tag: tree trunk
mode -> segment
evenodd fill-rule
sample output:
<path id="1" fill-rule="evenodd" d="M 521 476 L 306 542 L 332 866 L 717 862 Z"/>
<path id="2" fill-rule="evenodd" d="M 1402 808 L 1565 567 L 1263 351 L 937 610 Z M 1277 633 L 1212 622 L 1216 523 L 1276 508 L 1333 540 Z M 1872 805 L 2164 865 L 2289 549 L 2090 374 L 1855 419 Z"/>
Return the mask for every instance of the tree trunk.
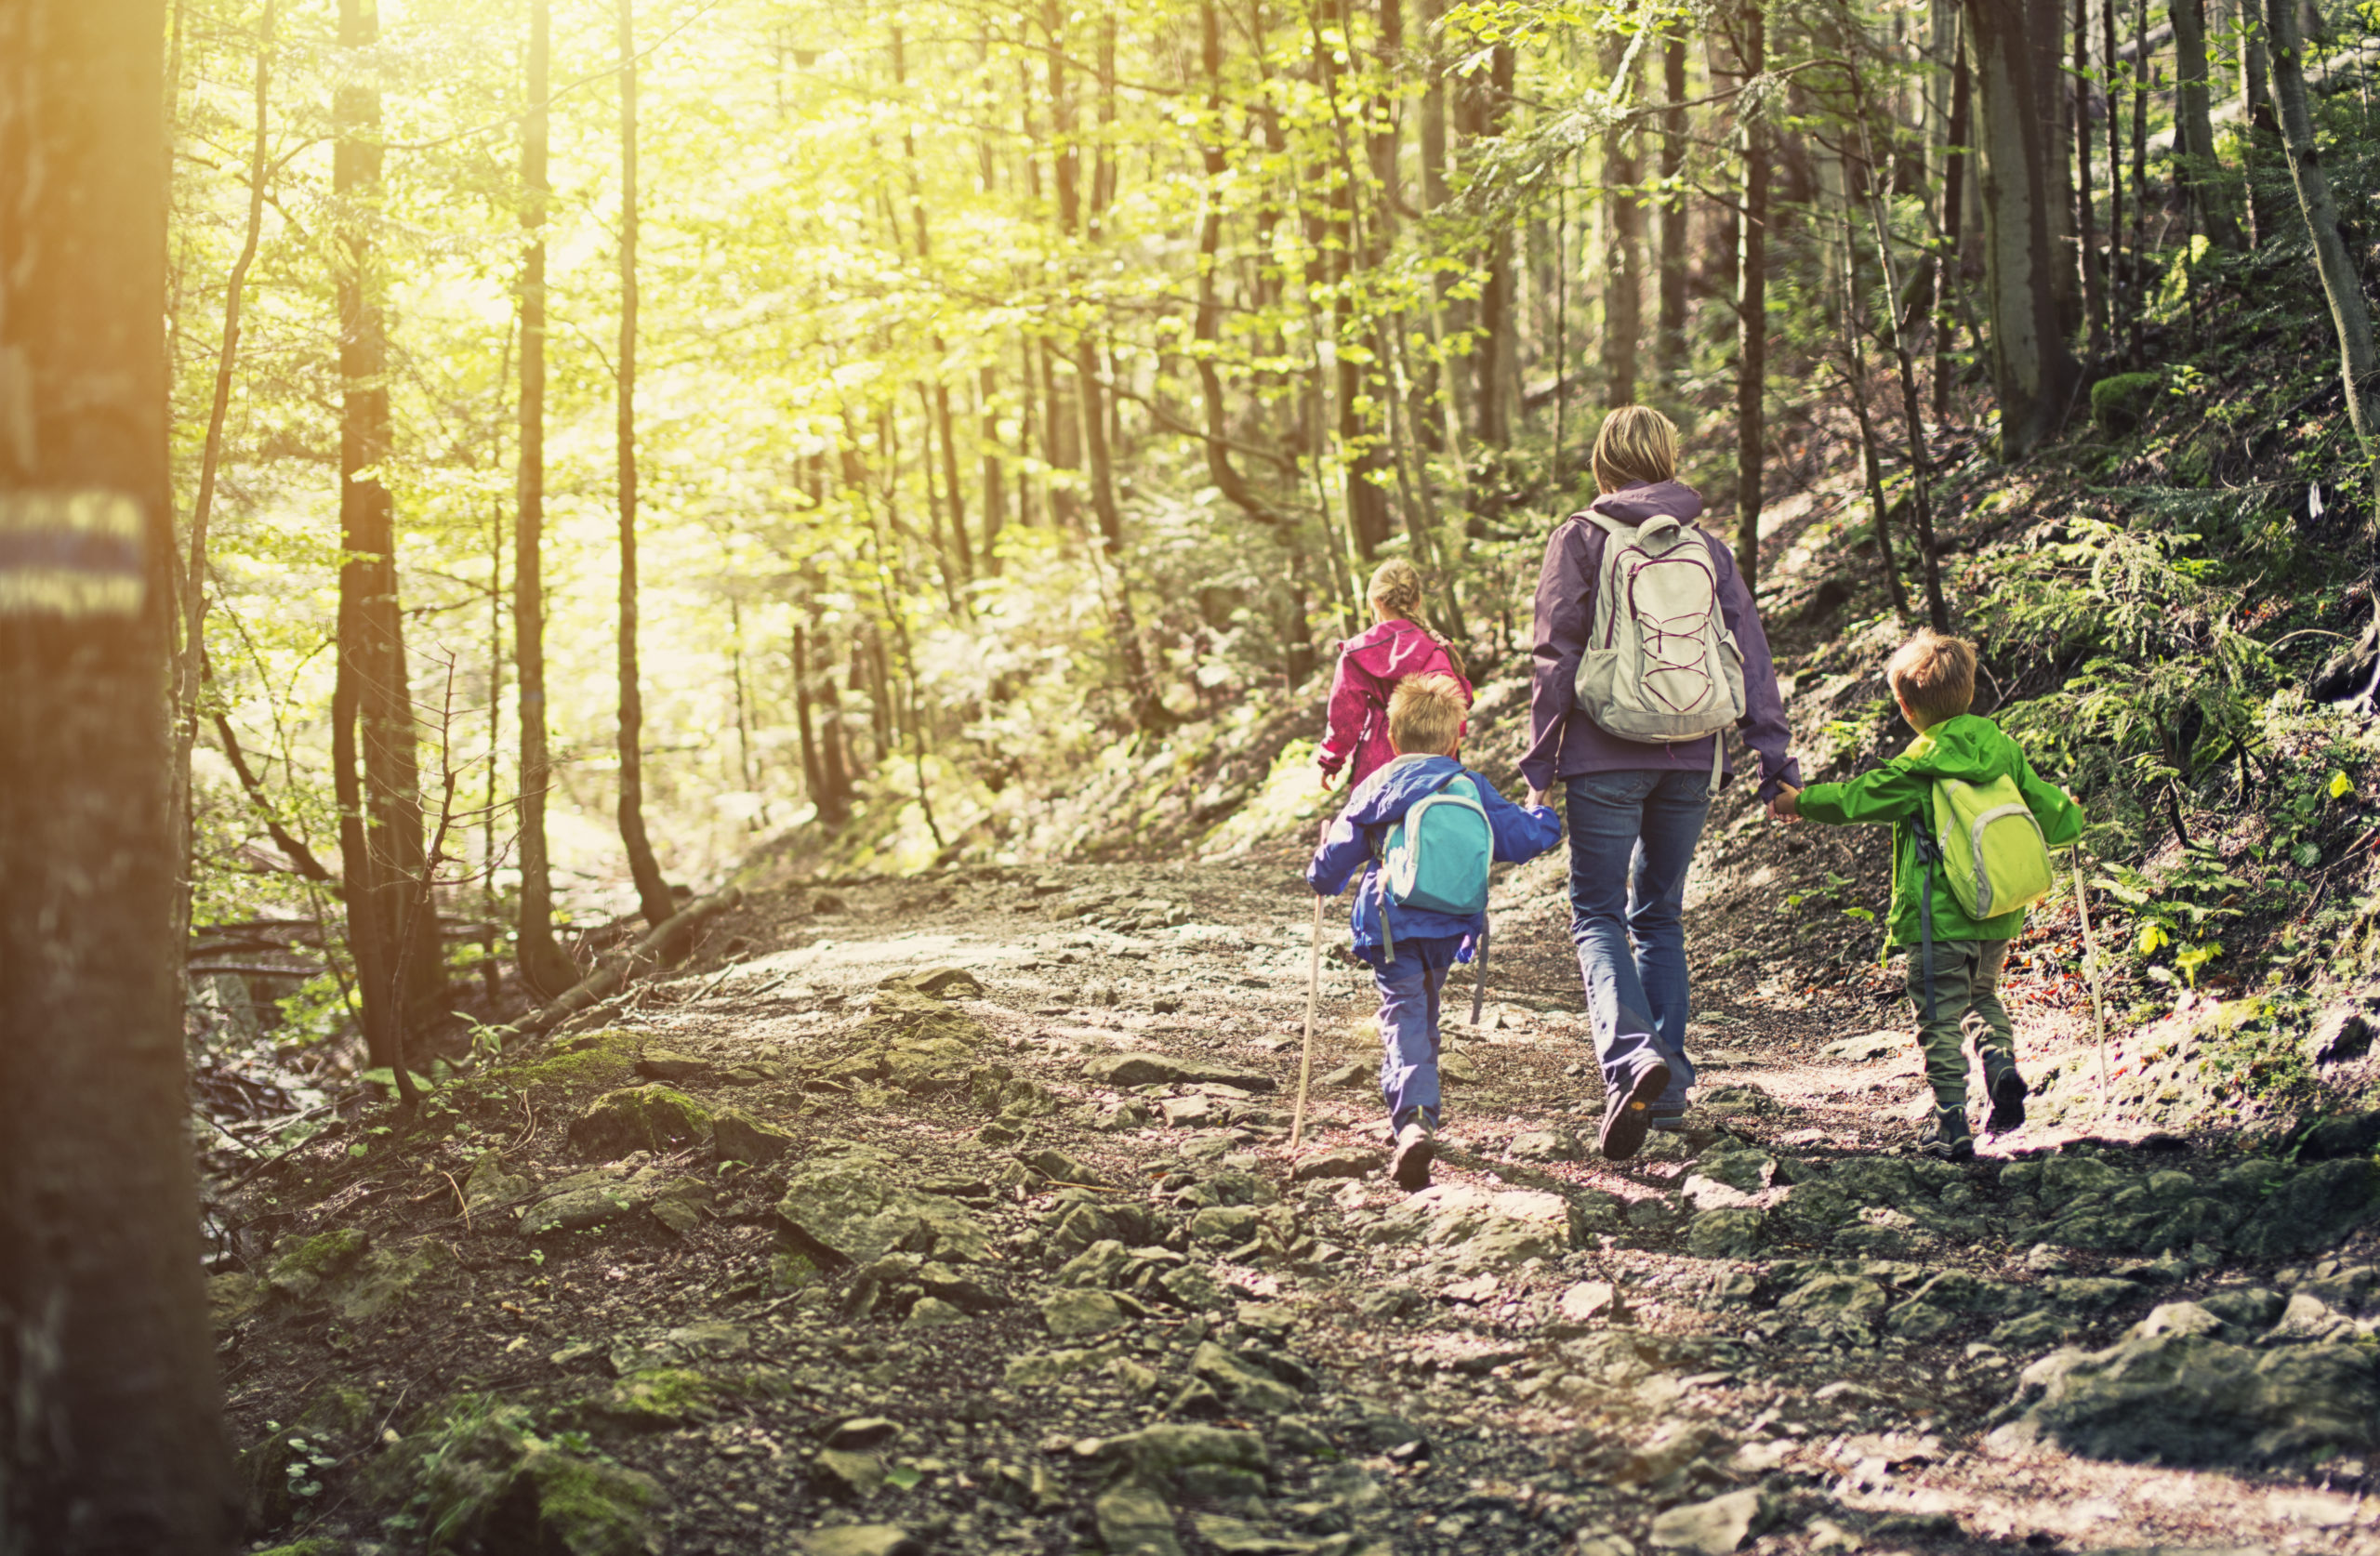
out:
<path id="1" fill-rule="evenodd" d="M 1221 138 L 1224 122 L 1220 26 L 1216 0 L 1200 0 L 1201 60 L 1207 93 L 1207 113 L 1200 146 L 1205 180 L 1201 190 L 1197 304 L 1193 328 L 1194 356 L 1201 387 L 1206 463 L 1209 478 L 1224 498 L 1253 521 L 1278 530 L 1284 523 L 1283 516 L 1247 483 L 1230 458 L 1225 393 L 1216 355 L 1220 351 L 1222 306 L 1217 276 L 1223 219 L 1223 185 L 1230 170 Z"/>
<path id="2" fill-rule="evenodd" d="M 1643 205 L 1635 187 L 1642 177 L 1633 124 L 1619 124 L 1605 130 L 1603 169 L 1608 244 L 1604 258 L 1605 288 L 1601 363 L 1608 404 L 1633 404 L 1636 398 L 1638 356 L 1642 332 Z M 1633 59 L 1624 37 L 1611 33 L 1605 40 L 1606 68 L 1612 73 L 1611 92 L 1624 101 L 1631 94 L 1633 81 L 1620 78 L 1620 72 L 1625 64 L 1633 76 Z"/>
<path id="3" fill-rule="evenodd" d="M 998 577 L 1000 570 L 998 544 L 1006 521 L 1006 491 L 999 450 L 996 369 L 987 363 L 978 369 L 978 402 L 981 480 L 985 515 L 982 551 L 984 571 L 987 576 Z"/>
<path id="4" fill-rule="evenodd" d="M 239 345 L 245 281 L 259 245 L 269 152 L 268 110 L 277 0 L 268 0 L 258 30 L 253 102 L 254 126 L 248 169 L 249 199 L 243 244 L 227 280 L 223 332 L 214 376 L 207 427 L 188 541 L 188 561 L 180 597 L 184 614 L 175 711 L 176 739 L 170 773 L 172 785 L 168 830 L 176 841 L 182 887 L 176 899 L 171 942 L 178 947 L 187 938 L 194 872 L 192 763 L 199 721 L 206 606 L 206 549 L 214 494 L 220 468 L 230 397 Z"/>
<path id="5" fill-rule="evenodd" d="M 1964 218 L 1972 152 L 1972 73 L 1969 67 L 1964 12 L 1954 11 L 1951 99 L 1947 126 L 1948 143 L 1944 151 L 1940 251 L 1935 269 L 1935 350 L 1931 382 L 1932 410 L 1936 422 L 1947 421 L 1958 292 L 1964 282 Z"/>
<path id="6" fill-rule="evenodd" d="M 1763 503 L 1765 385 L 1768 334 L 1765 295 L 1770 163 L 1766 126 L 1756 117 L 1746 115 L 1741 131 L 1742 182 L 1740 246 L 1738 266 L 1737 486 L 1738 521 L 1735 549 L 1738 567 L 1748 589 L 1755 587 L 1759 576 L 1759 524 Z M 1740 78 L 1747 84 L 1765 71 L 1765 0 L 1745 0 L 1739 14 Z"/>
<path id="7" fill-rule="evenodd" d="M 633 33 L 633 0 L 617 0 L 622 186 L 620 255 L 621 298 L 616 389 L 619 575 L 617 648 L 619 783 L 616 814 L 642 915 L 649 925 L 657 926 L 675 914 L 676 905 L 647 837 L 642 812 L 641 713 L 638 640 L 637 461 L 635 440 L 635 389 L 638 301 L 637 69 Z"/>
<path id="8" fill-rule="evenodd" d="M 1516 344 L 1512 230 L 1507 222 L 1498 219 L 1482 262 L 1486 273 L 1477 305 L 1478 344 L 1474 352 L 1476 440 L 1500 451 L 1509 446 L 1512 433 L 1508 388 Z M 1500 44 L 1493 48 L 1485 84 L 1474 76 L 1464 89 L 1474 98 L 1474 116 L 1478 139 L 1501 138 L 1508 117 L 1515 67 L 1513 46 Z"/>
<path id="9" fill-rule="evenodd" d="M 174 837 L 169 834 L 168 666 L 176 544 L 168 461 L 162 7 L 152 0 L 13 0 L 0 18 L 0 1086 L 11 1121 L 0 1133 L 0 1389 L 11 1424 L 0 1468 L 0 1550 L 68 1556 L 230 1552 L 239 1525 L 205 1290 L 185 1097 Z"/>
<path id="10" fill-rule="evenodd" d="M 2219 247 L 2237 252 L 2242 244 L 2233 208 L 2224 196 L 2211 121 L 2208 59 L 2205 40 L 2205 0 L 2167 0 L 2176 51 L 2175 112 L 2177 143 L 2177 177 L 2202 231 Z"/>
<path id="11" fill-rule="evenodd" d="M 2317 142 L 2303 72 L 2304 45 L 2295 0 L 2264 0 L 2270 37 L 2271 81 L 2278 110 L 2278 124 L 2338 342 L 2343 384 L 2350 422 L 2369 458 L 2380 435 L 2380 362 L 2375 353 L 2370 313 L 2355 263 L 2340 232 L 2338 212 Z M 2376 492 L 2367 531 L 2380 520 L 2380 462 L 2372 473 Z"/>
<path id="12" fill-rule="evenodd" d="M 2244 160 L 2251 245 L 2261 247 L 2280 231 L 2279 201 L 2273 185 L 2274 161 L 2281 153 L 2281 136 L 2268 86 L 2270 68 L 2264 19 L 2259 16 L 2257 0 L 2241 0 L 2239 71 L 2246 129 Z"/>
<path id="13" fill-rule="evenodd" d="M 2088 38 L 2088 0 L 2074 0 L 2072 32 L 2072 68 L 2067 95 L 2075 156 L 2078 246 L 2077 257 L 2089 334 L 2089 356 L 2095 362 L 2105 358 L 2109 316 L 2097 246 L 2092 169 Z"/>
<path id="14" fill-rule="evenodd" d="M 1686 109 L 1671 105 L 1663 110 L 1659 169 L 1663 193 L 1659 230 L 1660 247 L 1656 337 L 1656 374 L 1665 390 L 1673 391 L 1687 364 L 1687 316 L 1689 265 L 1688 211 L 1681 183 L 1688 126 Z M 1662 57 L 1665 98 L 1673 105 L 1683 102 L 1686 90 L 1687 45 L 1682 33 L 1664 41 Z"/>
<path id="15" fill-rule="evenodd" d="M 341 212 L 337 295 L 343 391 L 340 457 L 340 638 L 334 699 L 335 787 L 340 785 L 342 858 L 351 946 L 357 963 L 366 1048 L 376 1064 L 392 1066 L 402 1099 L 414 1100 L 412 1079 L 401 1058 L 409 1030 L 443 1002 L 444 969 L 432 902 L 419 798 L 416 717 L 409 692 L 398 588 L 392 494 L 379 479 L 364 475 L 386 464 L 391 441 L 385 327 L 365 213 L 379 202 L 381 158 L 378 86 L 368 78 L 337 87 L 334 188 Z M 339 0 L 339 41 L 350 59 L 368 60 L 379 38 L 376 0 Z M 353 771 L 360 754 L 360 790 Z"/>
<path id="16" fill-rule="evenodd" d="M 1967 29 L 1979 91 L 1987 302 L 1991 365 L 2000 417 L 1999 450 L 2002 459 L 2018 460 L 2055 434 L 2067 415 L 2079 372 L 2066 337 L 2056 215 L 2062 204 L 2061 149 L 2057 144 L 2060 18 L 2058 0 L 1964 0 Z"/>
<path id="17" fill-rule="evenodd" d="M 514 620 L 520 731 L 518 849 L 522 879 L 515 956 L 524 982 L 540 997 L 551 998 L 577 981 L 577 969 L 552 937 L 551 876 L 546 832 L 547 799 L 551 782 L 546 701 L 542 571 L 545 483 L 545 408 L 547 368 L 547 253 L 543 231 L 550 189 L 548 171 L 551 0 L 531 0 L 522 152 L 522 201 L 520 218 L 526 239 L 519 303 L 521 344 Z"/>
<path id="18" fill-rule="evenodd" d="M 840 707 L 831 673 L 822 678 L 813 676 L 806 627 L 798 622 L 793 632 L 797 703 L 806 781 L 819 823 L 830 831 L 838 831 L 849 822 L 851 808 L 850 778 L 843 759 Z M 813 733 L 813 705 L 821 708 L 823 730 Z"/>

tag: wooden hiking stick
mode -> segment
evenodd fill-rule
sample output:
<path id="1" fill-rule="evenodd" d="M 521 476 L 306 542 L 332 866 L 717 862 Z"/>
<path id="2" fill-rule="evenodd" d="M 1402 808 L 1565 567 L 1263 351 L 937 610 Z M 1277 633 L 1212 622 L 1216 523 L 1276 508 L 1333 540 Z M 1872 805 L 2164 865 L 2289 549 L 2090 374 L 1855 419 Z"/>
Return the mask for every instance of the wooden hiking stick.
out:
<path id="1" fill-rule="evenodd" d="M 1300 1146 L 1310 1082 L 1312 1052 L 1318 1000 L 1320 943 L 1323 927 L 1325 898 L 1317 892 L 1315 899 L 1315 913 L 1310 957 L 1309 997 L 1306 1011 L 1298 1090 L 1293 1114 L 1291 1149 L 1294 1153 Z"/>
<path id="2" fill-rule="evenodd" d="M 2100 1112 L 2104 1116 L 2109 1101 L 2109 1077 L 2107 1057 L 2107 1030 L 2098 974 L 2098 958 L 2091 929 L 2087 906 L 2087 890 L 2078 847 L 2072 856 L 2077 893 L 2077 904 L 2085 953 L 2084 965 L 2086 981 L 2091 993 L 2098 1061 Z"/>

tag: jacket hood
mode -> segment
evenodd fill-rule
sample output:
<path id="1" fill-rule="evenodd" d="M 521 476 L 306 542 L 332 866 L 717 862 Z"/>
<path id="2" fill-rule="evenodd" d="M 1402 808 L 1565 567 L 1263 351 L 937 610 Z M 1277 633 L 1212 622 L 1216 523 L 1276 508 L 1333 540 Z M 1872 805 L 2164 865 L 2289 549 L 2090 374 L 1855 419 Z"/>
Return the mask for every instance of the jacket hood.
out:
<path id="1" fill-rule="evenodd" d="M 1640 525 L 1654 518 L 1670 517 L 1683 523 L 1694 521 L 1704 511 L 1704 504 L 1699 493 L 1686 483 L 1673 480 L 1628 487 L 1598 496 L 1590 507 L 1592 511 L 1630 525 Z"/>
<path id="2" fill-rule="evenodd" d="M 1344 815 L 1360 827 L 1400 818 L 1410 804 L 1435 789 L 1449 777 L 1467 771 L 1457 758 L 1445 756 L 1405 755 L 1397 757 L 1368 778 L 1350 800 Z"/>
<path id="3" fill-rule="evenodd" d="M 2017 772 L 2020 748 L 1990 719 L 1973 715 L 1962 715 L 1930 727 L 1919 734 L 1904 751 L 1904 760 L 1929 778 L 1981 784 Z"/>
<path id="4" fill-rule="evenodd" d="M 1423 670 L 1445 654 L 1440 642 L 1418 623 L 1400 619 L 1377 624 L 1344 642 L 1342 649 L 1381 679 L 1392 681 Z"/>

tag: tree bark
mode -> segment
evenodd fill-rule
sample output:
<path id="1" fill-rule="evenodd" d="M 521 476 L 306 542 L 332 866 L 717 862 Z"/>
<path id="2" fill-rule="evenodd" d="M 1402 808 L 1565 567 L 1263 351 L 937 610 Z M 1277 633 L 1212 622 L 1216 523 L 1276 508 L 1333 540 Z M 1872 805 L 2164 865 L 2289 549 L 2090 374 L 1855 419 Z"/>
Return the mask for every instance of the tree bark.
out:
<path id="1" fill-rule="evenodd" d="M 2072 67 L 2067 94 L 2075 154 L 2077 230 L 2079 236 L 2077 257 L 2089 334 L 2089 356 L 2094 362 L 2105 358 L 2109 315 L 2096 242 L 2096 221 L 2094 198 L 2088 70 L 2088 0 L 2074 0 L 2072 30 Z"/>
<path id="2" fill-rule="evenodd" d="M 621 170 L 620 312 L 616 393 L 619 574 L 617 639 L 619 777 L 617 819 L 643 917 L 656 927 L 676 914 L 677 905 L 651 848 L 642 815 L 641 706 L 638 636 L 637 506 L 638 502 L 635 432 L 636 355 L 638 322 L 637 245 L 638 242 L 637 83 L 632 0 L 618 0 L 616 18 L 619 69 Z"/>
<path id="3" fill-rule="evenodd" d="M 1999 450 L 2002 459 L 2017 460 L 2055 435 L 2066 416 L 2080 371 L 2067 341 L 2059 269 L 2069 265 L 2059 251 L 2057 214 L 2063 202 L 2058 122 L 2060 7 L 2056 0 L 1964 0 L 1978 92 L 1990 351 L 2000 419 Z"/>
<path id="4" fill-rule="evenodd" d="M 1969 66 L 1964 13 L 1954 9 L 1950 105 L 1947 125 L 1948 143 L 1944 151 L 1940 251 L 1935 269 L 1935 349 L 1931 381 L 1932 413 L 1937 422 L 1947 421 L 1958 292 L 1964 280 L 1964 218 L 1972 153 L 1972 73 Z"/>
<path id="5" fill-rule="evenodd" d="M 1662 185 L 1662 203 L 1659 226 L 1660 248 L 1656 334 L 1656 374 L 1665 390 L 1673 390 L 1687 363 L 1687 317 L 1689 266 L 1688 210 L 1682 184 L 1688 125 L 1686 109 L 1672 105 L 1662 111 L 1659 171 Z M 1664 41 L 1662 57 L 1665 98 L 1669 105 L 1683 103 L 1686 90 L 1687 45 L 1682 33 Z"/>
<path id="6" fill-rule="evenodd" d="M 2271 79 L 2281 135 L 2337 338 L 2343 383 L 2350 422 L 2369 458 L 2380 435 L 2380 360 L 2376 360 L 2370 312 L 2355 263 L 2340 232 L 2336 204 L 2317 142 L 2303 71 L 2304 45 L 2295 0 L 2264 0 L 2270 40 Z M 2380 462 L 2374 462 L 2373 520 L 2367 520 L 2367 530 L 2380 519 Z"/>
<path id="7" fill-rule="evenodd" d="M 385 325 L 366 212 L 380 199 L 379 88 L 369 75 L 337 88 L 334 187 L 343 217 L 337 232 L 342 261 L 337 279 L 343 389 L 340 450 L 340 640 L 333 705 L 335 785 L 340 792 L 342 864 L 367 1048 L 375 1063 L 393 1068 L 401 1099 L 414 1101 L 413 1081 L 401 1057 L 410 1029 L 443 1003 L 444 970 L 434 915 L 419 794 L 416 718 L 410 696 L 399 596 L 392 494 L 373 472 L 388 460 L 391 442 Z M 339 42 L 350 59 L 366 59 L 378 40 L 377 0 L 339 0 Z"/>
<path id="8" fill-rule="evenodd" d="M 514 642 L 520 730 L 518 850 L 522 877 L 515 958 L 524 982 L 539 996 L 551 997 L 575 981 L 578 969 L 553 939 L 550 867 L 546 829 L 547 798 L 551 783 L 545 678 L 542 538 L 544 524 L 548 303 L 544 228 L 550 188 L 548 168 L 551 0 L 530 0 L 522 159 L 521 223 L 525 240 L 519 304 L 521 346 L 516 499 Z"/>
<path id="9" fill-rule="evenodd" d="M 999 576 L 998 539 L 1006 522 L 1006 492 L 999 446 L 996 369 L 987 363 L 978 369 L 978 402 L 981 482 L 985 513 L 982 549 L 984 572 L 987 576 Z"/>
<path id="10" fill-rule="evenodd" d="M 1641 173 L 1633 124 L 1617 124 L 1605 130 L 1603 173 L 1609 248 L 1604 257 L 1605 287 L 1601 363 L 1606 398 L 1610 405 L 1633 404 L 1636 399 L 1639 348 L 1642 335 L 1643 204 L 1636 189 Z M 1626 100 L 1633 82 L 1620 77 L 1622 66 L 1633 67 L 1625 38 L 1616 33 L 1606 35 L 1606 65 L 1612 74 L 1609 89 L 1618 99 Z"/>
<path id="11" fill-rule="evenodd" d="M 1483 444 L 1501 451 L 1510 444 L 1512 395 L 1508 390 L 1516 347 L 1513 237 L 1510 227 L 1499 220 L 1482 259 L 1485 275 L 1477 306 L 1478 343 L 1474 352 L 1476 440 Z M 1475 99 L 1473 114 L 1478 139 L 1501 138 L 1508 118 L 1515 69 L 1514 50 L 1509 44 L 1494 46 L 1484 85 L 1474 78 L 1463 88 Z"/>
<path id="12" fill-rule="evenodd" d="M 2273 162 L 2281 152 L 2281 138 L 2269 88 L 2270 68 L 2264 19 L 2258 15 L 2258 0 L 2240 0 L 2241 29 L 2238 65 L 2246 129 L 2244 162 L 2251 246 L 2262 247 L 2278 232 L 2281 217 L 2272 185 Z"/>
<path id="13" fill-rule="evenodd" d="M 2167 0 L 2176 52 L 2175 112 L 2177 143 L 2177 177 L 2202 231 L 2218 246 L 2236 253 L 2242 244 L 2236 216 L 2223 192 L 2211 121 L 2208 59 L 2205 39 L 2205 0 Z"/>
<path id="14" fill-rule="evenodd" d="M 11 1424 L 0 1468 L 0 1549 L 49 1556 L 213 1555 L 231 1550 L 238 1523 L 202 1274 L 198 1201 L 188 1139 L 178 946 L 168 939 L 178 890 L 167 732 L 175 530 L 168 467 L 163 48 L 165 16 L 156 0 L 20 0 L 0 7 L 0 1087 L 12 1120 L 0 1133 L 0 1389 Z"/>
<path id="15" fill-rule="evenodd" d="M 1741 130 L 1742 185 L 1740 244 L 1738 268 L 1737 484 L 1738 519 L 1735 549 L 1738 567 L 1748 589 L 1756 587 L 1759 576 L 1759 524 L 1763 504 L 1765 386 L 1767 346 L 1766 287 L 1770 162 L 1766 127 L 1757 117 L 1746 116 Z M 1765 0 L 1744 0 L 1739 16 L 1740 78 L 1747 84 L 1765 71 Z"/>
<path id="16" fill-rule="evenodd" d="M 1225 395 L 1217 356 L 1220 349 L 1222 305 L 1217 274 L 1223 222 L 1223 185 L 1230 169 L 1222 139 L 1223 118 L 1221 33 L 1216 0 L 1200 0 L 1200 46 L 1206 90 L 1206 118 L 1201 129 L 1200 147 L 1205 180 L 1201 188 L 1197 303 L 1193 327 L 1194 356 L 1201 387 L 1206 465 L 1210 479 L 1223 497 L 1253 521 L 1276 529 L 1284 525 L 1283 516 L 1248 484 L 1230 458 Z"/>

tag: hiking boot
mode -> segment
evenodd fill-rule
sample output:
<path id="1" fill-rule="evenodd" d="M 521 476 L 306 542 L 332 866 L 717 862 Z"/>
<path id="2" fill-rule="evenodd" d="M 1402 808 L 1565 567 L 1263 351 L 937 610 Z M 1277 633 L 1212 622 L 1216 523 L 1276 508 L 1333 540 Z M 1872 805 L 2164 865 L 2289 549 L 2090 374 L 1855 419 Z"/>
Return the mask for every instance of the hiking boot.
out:
<path id="1" fill-rule="evenodd" d="M 1923 1154 L 1939 1160 L 1966 1163 L 1975 1159 L 1974 1142 L 1964 1107 L 1937 1110 L 1932 1127 L 1921 1137 L 1920 1149 Z"/>
<path id="2" fill-rule="evenodd" d="M 1417 1117 L 1398 1129 L 1388 1170 L 1394 1181 L 1408 1193 L 1418 1192 L 1431 1185 L 1430 1171 L 1435 1154 L 1435 1129 L 1425 1119 Z"/>
<path id="3" fill-rule="evenodd" d="M 2027 1117 L 2025 1102 L 2030 1089 L 2012 1060 L 2002 1059 L 1997 1065 L 1986 1061 L 1987 1088 L 1990 1105 L 1986 1126 L 1988 1132 L 1996 1135 L 2010 1132 L 2023 1126 Z"/>
<path id="4" fill-rule="evenodd" d="M 1599 1150 L 1604 1158 L 1616 1161 L 1633 1158 L 1642 1147 L 1650 1125 L 1653 1105 L 1670 1083 L 1670 1070 L 1665 1062 L 1656 1059 L 1639 1069 L 1625 1088 L 1611 1088 L 1599 1137 Z"/>

